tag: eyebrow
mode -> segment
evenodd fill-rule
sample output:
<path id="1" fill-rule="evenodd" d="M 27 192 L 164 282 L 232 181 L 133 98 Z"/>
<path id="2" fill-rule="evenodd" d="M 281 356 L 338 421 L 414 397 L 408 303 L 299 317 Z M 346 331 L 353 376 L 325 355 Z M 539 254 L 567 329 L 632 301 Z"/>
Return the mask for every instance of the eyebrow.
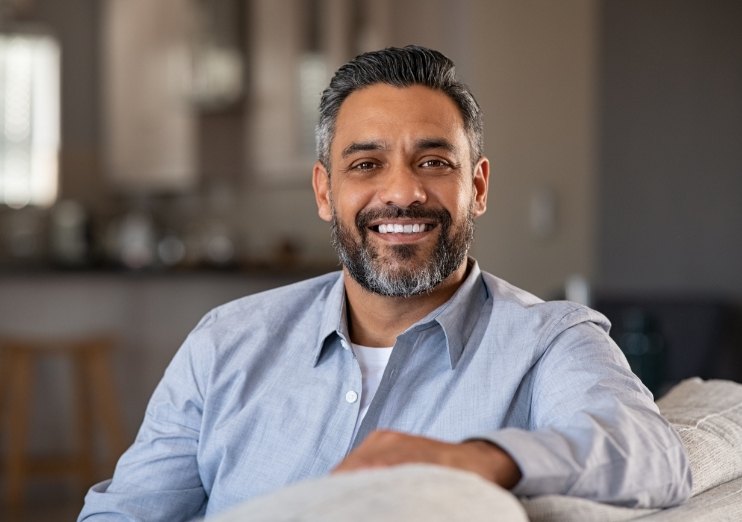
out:
<path id="1" fill-rule="evenodd" d="M 359 152 L 387 150 L 390 148 L 383 141 L 367 141 L 365 142 L 356 142 L 352 143 L 343 149 L 341 157 L 345 158 Z M 415 150 L 420 151 L 434 149 L 442 149 L 454 153 L 458 150 L 454 144 L 443 138 L 423 138 L 415 141 Z"/>
<path id="2" fill-rule="evenodd" d="M 368 141 L 366 142 L 356 142 L 352 143 L 343 149 L 341 156 L 344 159 L 358 152 L 374 151 L 385 150 L 389 148 L 383 142 L 379 141 Z"/>
<path id="3" fill-rule="evenodd" d="M 455 153 L 457 149 L 454 144 L 445 139 L 441 138 L 424 138 L 416 141 L 416 150 L 442 149 L 450 152 Z"/>

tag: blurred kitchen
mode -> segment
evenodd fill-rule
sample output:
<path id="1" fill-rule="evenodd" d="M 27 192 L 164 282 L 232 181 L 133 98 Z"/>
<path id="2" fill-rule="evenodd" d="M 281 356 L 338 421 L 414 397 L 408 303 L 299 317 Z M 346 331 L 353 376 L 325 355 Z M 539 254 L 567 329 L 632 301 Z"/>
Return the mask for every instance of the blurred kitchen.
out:
<path id="1" fill-rule="evenodd" d="M 658 394 L 670 383 L 692 375 L 742 379 L 742 5 L 736 0 L 117 0 L 0 0 L 0 338 L 15 341 L 0 363 L 3 507 L 20 489 L 18 520 L 71 520 L 81 503 L 82 484 L 68 470 L 96 480 L 111 474 L 110 455 L 132 440 L 151 392 L 180 343 L 207 309 L 240 296 L 337 268 L 327 225 L 317 217 L 309 178 L 314 157 L 313 129 L 319 95 L 334 68 L 359 52 L 390 45 L 423 44 L 449 54 L 485 110 L 486 150 L 493 164 L 489 211 L 479 222 L 474 254 L 483 268 L 545 298 L 571 298 L 592 304 L 614 321 L 613 334 L 644 381 Z M 74 455 L 69 465 L 33 466 L 31 460 L 50 455 Z M 99 352 L 74 345 L 102 339 Z M 48 345 L 57 340 L 72 344 L 61 350 Z"/>

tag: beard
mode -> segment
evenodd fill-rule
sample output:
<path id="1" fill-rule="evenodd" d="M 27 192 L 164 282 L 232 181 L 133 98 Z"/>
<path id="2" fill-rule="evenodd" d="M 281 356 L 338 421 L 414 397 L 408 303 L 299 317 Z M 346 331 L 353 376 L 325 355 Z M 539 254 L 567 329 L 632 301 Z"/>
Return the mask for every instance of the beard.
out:
<path id="1" fill-rule="evenodd" d="M 466 257 L 474 237 L 474 218 L 470 208 L 461 224 L 455 226 L 449 212 L 444 209 L 430 209 L 419 207 L 403 208 L 393 206 L 381 209 L 372 209 L 359 212 L 355 219 L 356 235 L 340 221 L 334 209 L 331 225 L 332 243 L 342 263 L 352 278 L 368 291 L 384 296 L 397 297 L 407 297 L 429 293 L 459 267 Z M 374 220 L 404 218 L 432 220 L 440 231 L 431 255 L 417 263 L 412 262 L 423 247 L 413 244 L 392 245 L 388 247 L 389 255 L 383 255 L 369 240 L 368 224 Z"/>

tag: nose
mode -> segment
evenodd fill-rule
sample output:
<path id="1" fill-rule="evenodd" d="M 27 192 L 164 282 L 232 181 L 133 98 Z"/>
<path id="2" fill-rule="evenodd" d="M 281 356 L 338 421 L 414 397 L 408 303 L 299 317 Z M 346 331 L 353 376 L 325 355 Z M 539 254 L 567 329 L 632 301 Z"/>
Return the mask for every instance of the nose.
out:
<path id="1" fill-rule="evenodd" d="M 403 208 L 423 204 L 427 201 L 427 194 L 422 180 L 418 174 L 411 168 L 407 166 L 398 166 L 400 167 L 390 168 L 386 176 L 383 177 L 381 189 L 379 189 L 378 196 L 382 203 L 386 205 L 394 205 Z"/>

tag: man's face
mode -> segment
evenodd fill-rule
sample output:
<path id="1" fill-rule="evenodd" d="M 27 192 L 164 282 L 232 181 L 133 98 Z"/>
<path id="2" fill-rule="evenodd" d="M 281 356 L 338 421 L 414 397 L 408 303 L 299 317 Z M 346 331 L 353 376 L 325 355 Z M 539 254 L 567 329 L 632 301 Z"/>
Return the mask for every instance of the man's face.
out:
<path id="1" fill-rule="evenodd" d="M 314 183 L 320 216 L 332 224 L 333 243 L 346 270 L 363 287 L 378 294 L 392 296 L 411 296 L 431 291 L 464 263 L 474 232 L 474 219 L 483 213 L 486 207 L 488 164 L 484 158 L 472 167 L 469 144 L 458 108 L 445 94 L 422 86 L 400 88 L 378 83 L 355 92 L 342 103 L 337 119 L 335 134 L 330 150 L 331 172 L 327 173 L 320 164 L 315 164 Z"/>

